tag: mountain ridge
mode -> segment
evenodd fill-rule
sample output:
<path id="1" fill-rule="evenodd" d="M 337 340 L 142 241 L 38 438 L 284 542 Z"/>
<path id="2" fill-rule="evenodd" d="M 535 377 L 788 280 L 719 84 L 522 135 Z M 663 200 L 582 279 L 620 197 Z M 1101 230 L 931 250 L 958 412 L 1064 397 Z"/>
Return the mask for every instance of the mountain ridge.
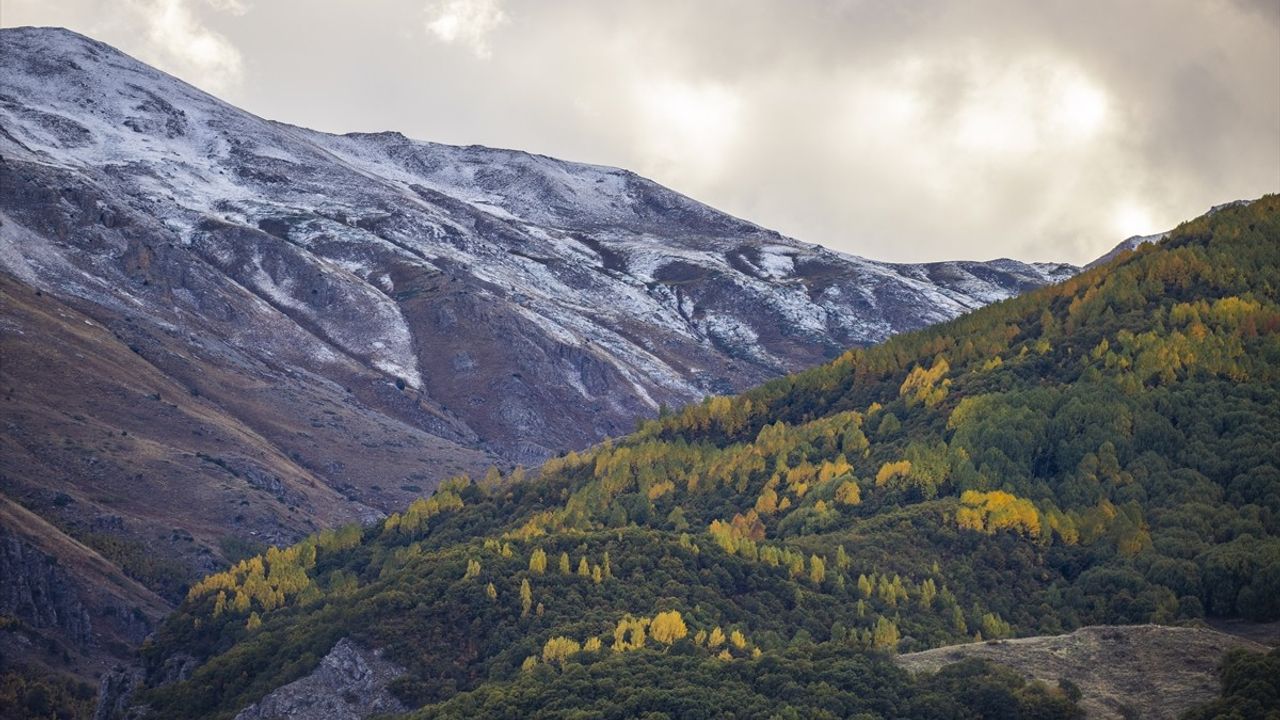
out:
<path id="1" fill-rule="evenodd" d="M 102 87 L 75 102 L 97 108 L 79 121 L 55 100 L 19 109 L 9 116 L 30 147 L 11 136 L 10 156 L 31 155 L 76 168 L 88 161 L 113 169 L 145 192 L 162 185 L 180 202 L 177 208 L 147 207 L 148 212 L 194 236 L 217 228 L 200 223 L 230 222 L 237 227 L 266 228 L 303 254 L 363 276 L 345 298 L 388 326 L 376 341 L 345 336 L 285 289 L 258 275 L 240 281 L 297 323 L 318 325 L 325 350 L 348 354 L 417 388 L 423 382 L 400 310 L 376 299 L 398 291 L 385 262 L 409 263 L 417 274 L 446 273 L 480 298 L 500 296 L 501 285 L 519 289 L 524 319 L 564 341 L 578 335 L 609 350 L 597 356 L 634 392 L 620 406 L 652 412 L 662 401 L 681 402 L 813 362 L 848 345 L 876 341 L 902 325 L 933 321 L 1075 271 L 1068 265 L 937 263 L 917 266 L 874 263 L 795 241 L 723 214 L 625 171 L 510 151 L 421 143 L 388 133 L 332 135 L 240 115 L 184 84 L 167 88 L 165 98 L 133 80 L 139 73 L 164 90 L 162 81 L 102 44 L 86 44 L 94 62 L 117 69 L 98 73 Z M 731 283 L 714 291 L 736 301 L 763 304 L 761 313 L 794 327 L 758 326 L 718 307 L 713 293 L 703 303 L 684 292 L 713 276 Z M 812 302 L 823 293 L 840 295 L 831 279 L 856 268 L 873 289 L 851 313 L 837 302 Z M 11 44 L 22 39 L 54 56 L 89 41 L 79 36 L 6 30 Z M 509 419 L 479 433 L 518 461 L 522 424 Z M 290 187 L 347 195 L 337 205 L 291 210 L 292 203 L 311 201 L 281 185 L 286 176 Z M 914 303 L 915 319 L 873 320 L 878 305 L 889 298 Z M 657 331 L 665 344 L 694 342 L 674 357 L 627 338 Z M 68 81 L 75 97 L 77 72 L 36 75 L 47 67 L 39 63 L 30 73 L 46 94 L 50 85 Z M 421 220 L 398 213 L 396 203 L 420 210 L 432 200 L 440 204 L 426 226 L 402 227 Z M 621 317 L 585 317 L 606 307 L 605 298 L 636 306 Z M 714 233 L 749 233 L 757 244 L 734 248 Z M 305 159 L 338 159 L 322 166 L 325 177 L 309 178 Z M 730 378 L 717 352 L 748 363 Z M 398 230 L 444 241 L 416 246 Z M 655 316 L 661 325 L 634 327 L 631 317 Z M 796 259 L 812 263 L 815 279 L 796 272 Z M 33 95 L 9 74 L 12 96 Z M 566 447 L 563 440 L 529 456 L 534 459 Z M 231 165 L 221 166 L 195 154 L 223 155 Z M 45 124 L 19 122 L 24 114 L 39 113 Z M 168 169 L 147 168 L 149 157 L 163 158 Z M 10 271 L 28 271 L 10 250 Z M 317 233 L 332 246 L 319 251 L 311 245 Z M 541 272 L 556 261 L 571 263 L 560 272 Z M 721 365 L 703 380 L 697 365 Z M 765 333 L 780 334 L 772 344 L 753 341 Z M 311 224 L 301 228 L 289 229 L 299 213 Z M 902 293 L 926 293 L 928 307 Z M 555 293 L 575 300 L 557 310 Z M 613 235 L 580 237 L 603 226 Z M 370 257 L 364 243 L 391 254 Z M 466 232 L 478 228 L 500 245 Z M 595 274 L 625 281 L 599 284 Z M 282 132 L 255 140 L 265 127 Z M 471 412 L 455 398 L 452 412 Z M 556 238 L 544 238 L 545 228 L 558 228 Z M 389 192 L 364 192 L 371 183 Z M 934 289 L 936 277 L 953 284 Z"/>

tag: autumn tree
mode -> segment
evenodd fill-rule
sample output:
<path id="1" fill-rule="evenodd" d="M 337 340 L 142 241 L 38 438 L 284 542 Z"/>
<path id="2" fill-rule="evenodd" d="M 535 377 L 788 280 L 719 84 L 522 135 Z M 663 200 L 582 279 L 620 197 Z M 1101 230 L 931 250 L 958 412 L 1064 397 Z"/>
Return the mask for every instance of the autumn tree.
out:
<path id="1" fill-rule="evenodd" d="M 931 608 L 937 594 L 936 585 L 932 578 L 928 578 L 921 584 L 920 603 L 923 608 L 927 609 Z"/>
<path id="2" fill-rule="evenodd" d="M 658 613 L 653 619 L 649 631 L 654 640 L 667 645 L 671 644 L 687 635 L 687 627 L 679 611 L 672 610 Z"/>
<path id="3" fill-rule="evenodd" d="M 616 652 L 620 652 L 643 648 L 646 643 L 646 632 L 649 622 L 647 618 L 636 618 L 626 614 L 614 628 L 614 642 L 611 648 Z"/>
<path id="4" fill-rule="evenodd" d="M 713 649 L 723 645 L 726 640 L 723 630 L 717 625 L 710 633 L 707 639 L 707 647 Z"/>
<path id="5" fill-rule="evenodd" d="M 824 559 L 815 554 L 810 557 L 809 564 L 809 576 L 811 581 L 816 585 L 821 585 L 826 576 L 826 564 Z"/>
<path id="6" fill-rule="evenodd" d="M 543 660 L 547 662 L 561 663 L 569 657 L 581 651 L 581 645 L 575 640 L 562 636 L 556 636 L 547 640 L 543 647 L 542 656 Z"/>
<path id="7" fill-rule="evenodd" d="M 534 550 L 530 558 L 529 565 L 529 570 L 535 574 L 544 574 L 547 564 L 547 556 L 544 550 L 539 548 Z"/>
<path id="8" fill-rule="evenodd" d="M 873 630 L 872 639 L 872 647 L 879 650 L 895 651 L 897 647 L 900 639 L 898 627 L 893 621 L 883 616 L 878 617 Z"/>
<path id="9" fill-rule="evenodd" d="M 843 481 L 838 485 L 835 493 L 835 500 L 842 505 L 854 506 L 861 504 L 860 488 L 856 480 L 851 478 Z"/>

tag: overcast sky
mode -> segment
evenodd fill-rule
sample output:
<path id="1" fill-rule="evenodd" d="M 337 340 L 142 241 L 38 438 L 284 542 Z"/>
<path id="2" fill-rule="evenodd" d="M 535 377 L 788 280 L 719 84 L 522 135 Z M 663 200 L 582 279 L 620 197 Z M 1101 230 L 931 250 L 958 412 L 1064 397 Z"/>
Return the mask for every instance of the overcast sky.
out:
<path id="1" fill-rule="evenodd" d="M 1089 261 L 1128 235 L 1161 231 L 1220 202 L 1280 191 L 1280 0 L 1162 0 L 1147 2 L 933 0 L 857 1 L 339 0 L 2 0 L 0 24 L 63 25 L 96 37 L 262 116 L 332 132 L 396 130 L 421 140 L 518 148 L 568 159 L 627 167 L 723 210 L 802 239 L 878 259 L 909 261 L 955 258 Z"/>

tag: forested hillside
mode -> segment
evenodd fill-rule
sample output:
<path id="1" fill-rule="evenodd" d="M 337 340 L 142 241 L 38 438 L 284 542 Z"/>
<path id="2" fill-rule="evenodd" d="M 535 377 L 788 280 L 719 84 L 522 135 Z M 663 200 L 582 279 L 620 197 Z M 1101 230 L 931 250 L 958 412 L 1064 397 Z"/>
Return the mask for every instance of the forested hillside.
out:
<path id="1" fill-rule="evenodd" d="M 880 717 L 1075 716 L 1073 688 L 1030 684 L 999 668 L 969 662 L 915 679 L 888 662 L 887 654 L 973 640 L 1060 632 L 1091 623 L 1192 622 L 1207 617 L 1280 619 L 1280 195 L 1184 223 L 1158 246 L 1146 246 L 1055 287 L 996 304 L 951 322 L 845 354 L 831 364 L 647 422 L 630 436 L 552 460 L 539 470 L 453 481 L 375 526 L 325 532 L 288 549 L 270 551 L 199 583 L 143 652 L 149 686 L 133 697 L 159 717 L 225 717 L 311 671 L 342 637 L 381 651 L 404 671 L 390 689 L 419 718 L 563 716 L 602 717 Z M 164 683 L 185 653 L 201 664 L 185 681 Z"/>

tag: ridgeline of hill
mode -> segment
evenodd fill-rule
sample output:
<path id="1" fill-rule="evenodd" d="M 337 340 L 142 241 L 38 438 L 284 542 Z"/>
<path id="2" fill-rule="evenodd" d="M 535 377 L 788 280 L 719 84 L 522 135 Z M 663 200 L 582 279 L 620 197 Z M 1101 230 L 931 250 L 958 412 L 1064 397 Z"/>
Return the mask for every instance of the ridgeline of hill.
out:
<path id="1" fill-rule="evenodd" d="M 455 480 L 377 525 L 324 532 L 288 549 L 270 551 L 200 582 L 142 651 L 146 677 L 131 702 L 165 718 L 224 717 L 311 673 L 341 640 L 376 650 L 399 674 L 388 690 L 416 718 L 485 717 L 1078 717 L 1074 689 L 1029 682 L 1013 671 L 974 661 L 915 677 L 893 664 L 889 655 L 984 639 L 1059 633 L 1094 624 L 1193 623 L 1204 618 L 1280 619 L 1280 195 L 1185 222 L 1158 246 L 1145 246 L 1068 281 L 869 348 L 850 351 L 827 365 L 645 423 L 632 435 L 550 461 L 538 471 Z"/>

